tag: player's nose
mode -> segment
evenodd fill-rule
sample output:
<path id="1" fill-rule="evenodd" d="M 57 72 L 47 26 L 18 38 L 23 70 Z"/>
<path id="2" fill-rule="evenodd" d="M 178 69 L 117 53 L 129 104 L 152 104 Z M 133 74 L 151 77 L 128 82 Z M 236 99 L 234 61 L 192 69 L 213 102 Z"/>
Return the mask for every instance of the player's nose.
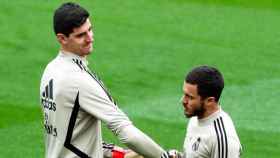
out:
<path id="1" fill-rule="evenodd" d="M 188 104 L 187 103 L 187 99 L 183 96 L 185 95 L 183 95 L 180 100 L 181 100 L 182 105 Z"/>
<path id="2" fill-rule="evenodd" d="M 94 38 L 93 37 L 93 33 L 94 32 L 91 31 L 87 32 L 86 41 L 87 42 L 93 42 Z"/>

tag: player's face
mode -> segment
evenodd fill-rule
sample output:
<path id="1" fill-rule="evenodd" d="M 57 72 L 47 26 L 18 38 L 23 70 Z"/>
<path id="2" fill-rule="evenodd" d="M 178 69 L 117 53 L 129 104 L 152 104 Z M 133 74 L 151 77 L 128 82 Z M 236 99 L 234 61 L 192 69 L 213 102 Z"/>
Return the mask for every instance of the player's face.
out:
<path id="1" fill-rule="evenodd" d="M 72 33 L 69 34 L 69 37 L 65 37 L 64 44 L 63 42 L 65 50 L 74 53 L 80 56 L 85 56 L 90 54 L 90 53 L 93 49 L 93 43 L 94 39 L 93 36 L 93 32 L 91 23 L 89 19 L 87 19 L 85 23 L 79 27 L 78 28 L 74 28 Z"/>
<path id="2" fill-rule="evenodd" d="M 182 104 L 184 108 L 184 113 L 187 118 L 189 118 L 193 116 L 198 116 L 198 117 L 202 115 L 205 110 L 204 109 L 204 103 L 201 99 L 201 98 L 198 94 L 197 85 L 195 85 L 184 82 L 183 87 L 183 93 L 184 93 L 182 97 Z"/>

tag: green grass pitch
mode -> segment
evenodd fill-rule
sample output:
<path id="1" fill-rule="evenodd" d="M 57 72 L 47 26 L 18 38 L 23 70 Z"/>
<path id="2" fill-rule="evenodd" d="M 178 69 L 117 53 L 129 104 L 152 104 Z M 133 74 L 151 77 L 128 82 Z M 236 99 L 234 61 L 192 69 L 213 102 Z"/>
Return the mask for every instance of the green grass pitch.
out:
<path id="1" fill-rule="evenodd" d="M 173 148 L 181 150 L 185 133 L 185 128 L 187 121 L 184 117 L 180 99 L 183 80 L 186 72 L 196 65 L 209 64 L 217 67 L 223 72 L 226 84 L 222 97 L 221 106 L 232 116 L 244 148 L 243 158 L 278 158 L 280 154 L 280 129 L 279 122 L 280 108 L 279 104 L 280 84 L 280 19 L 280 3 L 276 0 L 141 0 L 137 1 L 127 0 L 88 0 L 80 2 L 91 12 L 94 24 L 95 50 L 89 58 L 91 68 L 99 74 L 121 107 L 128 115 L 135 125 L 152 137 L 157 142 L 167 149 Z M 44 158 L 44 141 L 41 110 L 39 103 L 39 87 L 40 77 L 46 64 L 55 57 L 59 48 L 52 30 L 52 17 L 54 9 L 62 2 L 57 0 L 26 0 L 12 1 L 2 0 L 0 7 L 1 34 L 0 47 L 0 88 L 0 158 Z M 112 134 L 104 127 L 104 139 L 119 144 Z"/>

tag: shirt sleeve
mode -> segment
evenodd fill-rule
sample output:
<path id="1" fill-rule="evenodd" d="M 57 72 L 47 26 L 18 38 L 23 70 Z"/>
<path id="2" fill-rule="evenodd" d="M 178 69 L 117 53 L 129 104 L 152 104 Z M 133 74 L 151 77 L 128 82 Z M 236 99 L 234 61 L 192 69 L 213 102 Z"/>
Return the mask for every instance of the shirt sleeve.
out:
<path id="1" fill-rule="evenodd" d="M 103 158 L 112 158 L 113 157 L 112 153 L 114 149 L 116 146 L 114 144 L 110 143 L 103 142 L 102 144 L 103 154 Z"/>
<path id="2" fill-rule="evenodd" d="M 105 89 L 103 89 L 97 81 L 90 79 L 92 80 L 81 80 L 79 90 L 79 98 L 80 106 L 87 112 L 104 122 L 113 133 L 118 136 L 119 140 L 138 153 L 147 157 L 154 158 L 160 158 L 161 154 L 163 153 L 163 149 L 158 145 L 151 139 L 146 135 L 134 126 L 125 113 L 120 110 L 110 99 L 106 93 Z"/>
<path id="3" fill-rule="evenodd" d="M 227 158 L 225 157 L 232 158 L 240 158 L 242 150 L 241 146 L 239 142 L 240 141 L 238 141 L 232 137 L 228 137 L 227 143 L 225 142 L 220 142 L 220 146 L 217 141 L 217 144 L 214 144 L 214 151 L 212 155 L 211 154 L 211 158 Z M 227 157 L 226 155 L 227 153 Z"/>
<path id="4" fill-rule="evenodd" d="M 118 136 L 121 141 L 122 142 L 128 146 L 131 149 L 135 151 L 141 155 L 148 158 L 160 158 L 164 150 L 149 137 L 142 132 L 134 126 L 130 125 L 131 126 L 127 126 L 121 130 Z"/>

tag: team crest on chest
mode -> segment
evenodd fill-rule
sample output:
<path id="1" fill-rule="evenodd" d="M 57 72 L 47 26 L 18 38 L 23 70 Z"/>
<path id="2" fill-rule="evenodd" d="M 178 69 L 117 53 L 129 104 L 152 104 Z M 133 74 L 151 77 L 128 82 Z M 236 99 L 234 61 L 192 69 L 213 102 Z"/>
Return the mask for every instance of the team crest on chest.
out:
<path id="1" fill-rule="evenodd" d="M 194 143 L 193 142 L 192 149 L 193 151 L 197 151 L 199 147 L 201 140 L 201 139 L 199 136 Z"/>

